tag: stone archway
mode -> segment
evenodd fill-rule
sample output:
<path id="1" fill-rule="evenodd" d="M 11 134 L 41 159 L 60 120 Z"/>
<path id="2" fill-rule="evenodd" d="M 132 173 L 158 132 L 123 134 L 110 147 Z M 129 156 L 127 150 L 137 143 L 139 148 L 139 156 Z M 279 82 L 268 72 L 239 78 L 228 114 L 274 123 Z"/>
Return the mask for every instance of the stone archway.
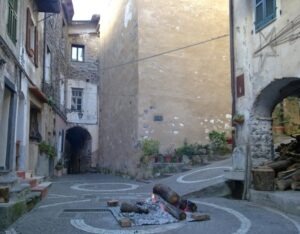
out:
<path id="1" fill-rule="evenodd" d="M 285 98 L 291 96 L 300 96 L 300 78 L 283 78 L 281 79 L 277 79 L 272 82 L 262 90 L 256 99 L 253 106 L 252 113 L 250 121 L 250 144 L 251 148 L 250 150 L 253 167 L 254 166 L 258 165 L 261 161 L 273 159 L 274 158 L 272 126 L 272 113 L 276 105 L 280 102 Z"/>
<path id="2" fill-rule="evenodd" d="M 67 163 L 68 173 L 70 174 L 87 172 L 91 166 L 92 139 L 90 133 L 85 129 L 81 127 L 77 126 L 76 126 L 67 130 L 66 135 L 66 143 L 65 147 Z"/>

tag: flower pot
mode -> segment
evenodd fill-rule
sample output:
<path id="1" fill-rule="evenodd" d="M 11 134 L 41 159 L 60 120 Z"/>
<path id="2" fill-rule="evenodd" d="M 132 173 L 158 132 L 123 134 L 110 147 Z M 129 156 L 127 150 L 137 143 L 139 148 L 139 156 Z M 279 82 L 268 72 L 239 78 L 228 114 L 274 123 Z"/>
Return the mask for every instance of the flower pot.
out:
<path id="1" fill-rule="evenodd" d="M 273 126 L 273 130 L 274 134 L 279 135 L 281 135 L 285 133 L 285 127 L 283 126 Z"/>
<path id="2" fill-rule="evenodd" d="M 172 159 L 172 156 L 170 155 L 165 155 L 164 158 L 164 162 L 166 163 L 170 163 Z"/>

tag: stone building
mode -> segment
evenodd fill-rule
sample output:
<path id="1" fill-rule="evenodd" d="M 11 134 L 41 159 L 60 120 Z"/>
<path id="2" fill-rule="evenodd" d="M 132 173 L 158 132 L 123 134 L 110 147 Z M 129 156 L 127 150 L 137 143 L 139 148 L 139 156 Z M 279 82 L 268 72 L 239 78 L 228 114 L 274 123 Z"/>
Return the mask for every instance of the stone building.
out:
<path id="1" fill-rule="evenodd" d="M 233 166 L 235 170 L 239 170 L 246 171 L 247 183 L 250 177 L 250 169 L 255 166 L 266 160 L 273 159 L 274 153 L 272 127 L 272 114 L 274 107 L 286 97 L 299 96 L 300 78 L 300 72 L 299 68 L 300 62 L 298 55 L 300 51 L 299 28 L 300 22 L 299 13 L 300 5 L 299 1 L 293 0 L 288 1 L 272 0 L 247 1 L 245 0 L 231 0 L 231 7 L 232 59 L 232 77 L 234 104 L 234 113 L 243 115 L 245 120 L 244 123 L 236 126 L 236 147 L 234 151 Z"/>
<path id="2" fill-rule="evenodd" d="M 231 107 L 230 94 L 228 5 L 226 1 L 204 1 L 194 0 L 184 1 L 158 0 L 154 1 L 138 0 L 128 0 L 124 1 L 111 1 L 101 16 L 101 60 L 100 127 L 100 165 L 106 167 L 134 174 L 139 157 L 139 141 L 148 138 L 159 140 L 162 153 L 182 145 L 185 139 L 190 143 L 198 142 L 204 144 L 208 142 L 208 133 L 213 130 L 230 132 Z"/>
<path id="3" fill-rule="evenodd" d="M 59 160 L 63 161 L 65 138 L 67 127 L 66 102 L 66 83 L 69 72 L 69 59 L 70 49 L 68 35 L 68 28 L 71 23 L 74 12 L 72 1 L 68 0 L 69 1 L 62 1 L 60 14 L 46 13 L 43 21 L 45 34 L 43 49 L 43 74 L 42 89 L 48 99 L 48 102 L 51 107 L 47 113 L 47 121 L 48 123 L 45 130 L 46 135 L 44 140 L 54 146 L 56 150 L 56 158 L 52 163 L 50 160 L 50 171 L 45 169 L 44 167 L 40 169 L 42 174 L 46 176 L 53 175 L 54 166 Z M 49 167 L 46 162 L 44 166 Z"/>
<path id="4" fill-rule="evenodd" d="M 68 162 L 68 173 L 75 173 L 88 171 L 92 167 L 96 167 L 98 162 L 98 137 L 99 133 L 98 108 L 99 64 L 100 45 L 99 30 L 99 23 L 100 17 L 95 14 L 90 20 L 82 21 L 73 21 L 68 28 L 68 38 L 70 45 L 70 53 L 67 61 L 70 65 L 66 86 L 66 97 L 68 113 L 67 112 L 68 128 L 66 135 L 66 159 Z"/>

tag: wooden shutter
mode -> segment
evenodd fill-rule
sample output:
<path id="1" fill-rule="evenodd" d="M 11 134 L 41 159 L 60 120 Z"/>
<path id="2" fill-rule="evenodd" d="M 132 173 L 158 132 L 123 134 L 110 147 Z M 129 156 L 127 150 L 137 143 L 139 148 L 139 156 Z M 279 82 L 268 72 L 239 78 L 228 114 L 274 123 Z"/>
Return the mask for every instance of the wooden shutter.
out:
<path id="1" fill-rule="evenodd" d="M 31 9 L 27 8 L 27 14 L 26 29 L 26 50 L 29 56 L 31 57 L 30 44 L 31 44 L 30 41 L 30 33 L 31 19 L 31 15 L 30 10 Z"/>
<path id="2" fill-rule="evenodd" d="M 39 55 L 38 50 L 38 34 L 37 25 L 35 28 L 35 32 L 34 36 L 35 34 L 34 49 L 34 63 L 37 68 L 38 66 L 39 61 L 38 59 Z"/>

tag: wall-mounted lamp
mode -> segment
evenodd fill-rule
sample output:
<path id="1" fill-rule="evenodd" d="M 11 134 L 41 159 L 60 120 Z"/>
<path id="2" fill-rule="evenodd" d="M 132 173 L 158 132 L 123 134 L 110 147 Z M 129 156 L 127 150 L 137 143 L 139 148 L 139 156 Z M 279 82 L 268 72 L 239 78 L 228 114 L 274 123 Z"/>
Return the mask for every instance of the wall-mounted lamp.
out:
<path id="1" fill-rule="evenodd" d="M 0 59 L 0 66 L 4 65 L 6 62 L 4 59 Z"/>
<path id="2" fill-rule="evenodd" d="M 81 111 L 77 113 L 79 114 L 78 115 L 79 119 L 82 119 L 83 115 L 83 112 Z"/>

